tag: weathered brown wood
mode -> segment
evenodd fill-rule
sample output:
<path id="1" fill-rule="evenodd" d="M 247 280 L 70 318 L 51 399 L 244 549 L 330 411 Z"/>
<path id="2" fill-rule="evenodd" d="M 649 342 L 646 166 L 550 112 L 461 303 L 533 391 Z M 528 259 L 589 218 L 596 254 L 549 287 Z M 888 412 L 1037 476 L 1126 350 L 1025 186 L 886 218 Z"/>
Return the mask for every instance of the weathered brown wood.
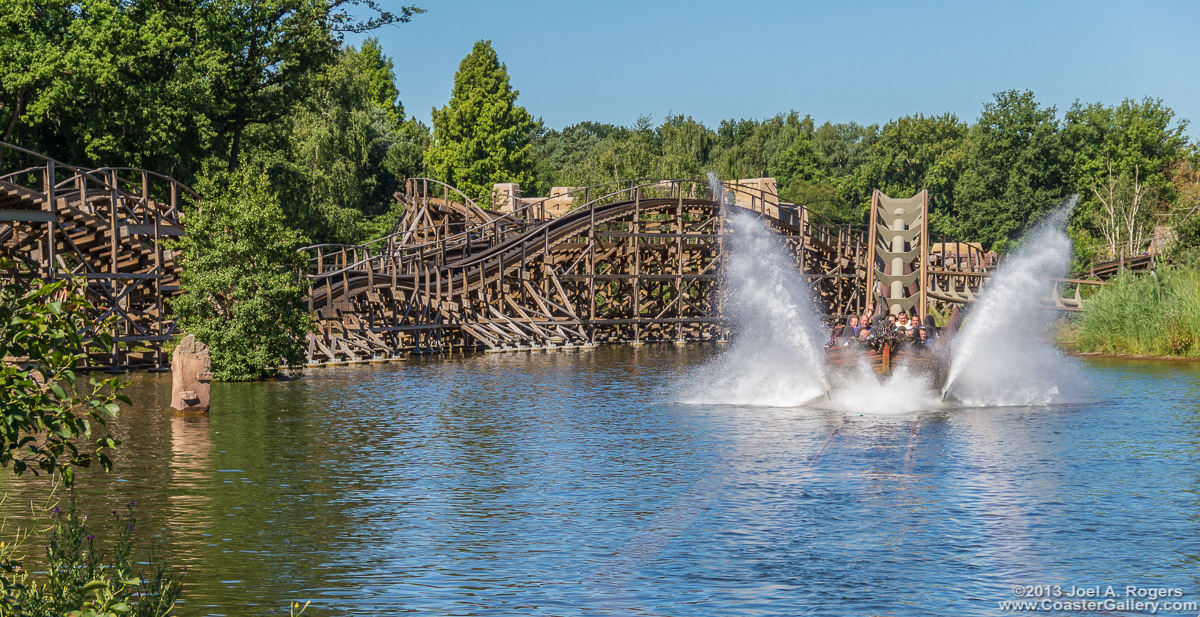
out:
<path id="1" fill-rule="evenodd" d="M 385 337 L 360 337 L 359 343 L 376 346 L 375 355 L 393 355 L 401 349 L 514 349 L 548 345 L 588 345 L 603 341 L 703 340 L 727 337 L 718 272 L 723 259 L 725 219 L 714 200 L 693 197 L 707 191 L 702 181 L 636 181 L 578 189 L 584 204 L 554 219 L 546 220 L 536 204 L 528 211 L 476 214 L 468 205 L 444 200 L 428 210 L 448 213 L 445 217 L 414 226 L 412 218 L 399 222 L 396 234 L 377 243 L 389 253 L 387 260 L 344 259 L 334 268 L 325 268 L 322 247 L 313 247 L 310 302 L 319 322 L 346 319 L 321 308 L 349 300 L 357 312 L 354 329 L 389 334 Z M 831 314 L 844 313 L 846 298 L 859 299 L 862 273 L 860 232 L 812 223 L 798 227 L 772 216 L 782 211 L 758 193 L 744 201 L 789 241 L 796 263 L 810 265 L 810 279 Z M 412 191 L 426 182 L 409 182 L 410 194 L 401 198 L 417 214 L 429 196 Z M 315 337 L 331 337 L 346 330 L 345 323 L 319 324 Z M 808 223 L 808 214 L 801 209 L 795 220 Z M 325 348 L 340 349 L 326 340 Z"/>
<path id="2" fill-rule="evenodd" d="M 9 144 L 0 143 L 5 168 L 0 170 L 0 240 L 0 255 L 29 266 L 27 274 L 47 279 L 74 278 L 85 296 L 97 307 L 93 317 L 110 316 L 116 319 L 113 353 L 85 359 L 86 368 L 164 368 L 167 362 L 161 345 L 175 336 L 176 329 L 167 309 L 170 300 L 178 291 L 179 265 L 161 246 L 166 237 L 182 234 L 183 222 L 178 206 L 179 194 L 195 199 L 195 193 L 170 178 L 145 170 L 118 168 L 93 169 L 71 166 Z"/>

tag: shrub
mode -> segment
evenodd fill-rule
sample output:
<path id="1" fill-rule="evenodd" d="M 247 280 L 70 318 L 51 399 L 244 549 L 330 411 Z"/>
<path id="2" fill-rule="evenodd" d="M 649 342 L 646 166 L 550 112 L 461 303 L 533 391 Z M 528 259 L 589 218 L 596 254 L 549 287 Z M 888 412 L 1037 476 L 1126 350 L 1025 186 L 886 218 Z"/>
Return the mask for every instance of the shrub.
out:
<path id="1" fill-rule="evenodd" d="M 133 554 L 133 536 L 136 520 L 133 516 L 132 502 L 126 517 L 112 511 L 114 536 L 109 550 L 105 550 L 87 524 L 86 518 L 77 515 L 73 498 L 67 510 L 53 509 L 53 525 L 47 533 L 44 574 L 35 578 L 14 558 L 17 547 L 0 543 L 0 615 L 64 615 L 70 617 L 162 617 L 172 614 L 181 592 L 181 578 L 155 562 L 152 555 L 145 558 L 148 566 L 139 568 Z"/>
<path id="2" fill-rule="evenodd" d="M 223 381 L 247 381 L 273 376 L 279 366 L 300 366 L 305 356 L 304 342 L 310 322 L 304 297 L 307 290 L 299 276 L 304 257 L 296 252 L 304 237 L 287 227 L 281 207 L 264 174 L 245 164 L 234 173 L 214 172 L 199 186 L 206 198 L 201 207 L 187 214 L 187 233 L 180 242 L 183 263 L 182 294 L 172 304 L 182 328 L 210 346 L 213 377 Z"/>
<path id="3" fill-rule="evenodd" d="M 0 357 L 13 360 L 0 363 L 0 467 L 10 466 L 18 476 L 26 471 L 59 473 L 65 484 L 72 484 L 75 469 L 90 466 L 94 461 L 108 471 L 112 464 L 105 452 L 119 443 L 107 433 L 87 443 L 94 429 L 116 415 L 119 401 L 129 402 L 119 391 L 125 384 L 115 377 L 104 380 L 82 379 L 74 370 L 89 351 L 104 352 L 111 348 L 110 323 L 96 321 L 89 317 L 94 308 L 68 280 L 47 282 L 32 278 L 12 261 L 0 261 Z"/>

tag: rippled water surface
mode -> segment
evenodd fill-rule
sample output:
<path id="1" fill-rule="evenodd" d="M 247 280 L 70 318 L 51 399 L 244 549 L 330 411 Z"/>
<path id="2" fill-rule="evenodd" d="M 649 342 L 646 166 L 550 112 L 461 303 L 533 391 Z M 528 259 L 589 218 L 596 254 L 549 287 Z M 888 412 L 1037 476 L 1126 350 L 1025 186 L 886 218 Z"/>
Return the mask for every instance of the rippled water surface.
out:
<path id="1" fill-rule="evenodd" d="M 305 615 L 423 614 L 466 615 L 1000 615 L 1013 585 L 1135 585 L 1182 588 L 1185 600 L 1200 600 L 1200 364 L 1088 361 L 1082 370 L 1090 389 L 1084 402 L 1047 407 L 952 408 L 883 417 L 828 410 L 687 404 L 687 376 L 715 353 L 706 347 L 644 347 L 573 353 L 477 355 L 447 360 L 315 370 L 294 382 L 216 385 L 210 417 L 171 416 L 168 375 L 135 375 L 129 392 L 136 402 L 115 427 L 124 441 L 113 475 L 87 474 L 79 489 L 85 509 L 99 514 L 135 499 L 143 540 L 156 533 L 164 557 L 188 570 L 182 615 L 286 615 L 290 600 L 313 600 Z M 20 519 L 27 501 L 45 495 L 45 483 L 3 477 L 7 515 Z"/>

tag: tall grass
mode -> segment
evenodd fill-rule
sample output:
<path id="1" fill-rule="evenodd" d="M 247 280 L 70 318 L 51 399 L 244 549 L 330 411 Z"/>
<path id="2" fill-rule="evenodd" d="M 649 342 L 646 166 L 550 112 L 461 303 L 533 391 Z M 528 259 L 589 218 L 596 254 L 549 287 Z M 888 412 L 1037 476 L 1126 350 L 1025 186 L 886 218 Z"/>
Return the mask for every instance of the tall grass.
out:
<path id="1" fill-rule="evenodd" d="M 1160 269 L 1157 273 L 1136 275 L 1126 274 L 1112 280 L 1086 301 L 1077 340 L 1078 348 L 1083 351 L 1138 355 L 1166 355 L 1200 357 L 1200 268 L 1196 264 Z"/>

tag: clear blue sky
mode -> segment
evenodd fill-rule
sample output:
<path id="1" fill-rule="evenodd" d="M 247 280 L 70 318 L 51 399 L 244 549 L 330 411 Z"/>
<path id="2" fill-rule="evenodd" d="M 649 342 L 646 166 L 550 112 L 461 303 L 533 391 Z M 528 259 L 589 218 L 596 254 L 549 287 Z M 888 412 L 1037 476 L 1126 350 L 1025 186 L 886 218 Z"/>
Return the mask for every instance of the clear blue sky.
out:
<path id="1" fill-rule="evenodd" d="M 376 31 L 386 52 L 395 59 L 397 82 L 407 113 L 429 123 L 431 108 L 447 102 L 458 65 L 476 40 L 490 39 L 520 93 L 518 102 L 553 129 L 586 120 L 628 125 L 647 114 L 657 123 L 670 113 L 687 114 L 713 127 L 724 118 L 761 118 L 794 109 L 818 121 L 880 123 L 908 114 L 952 112 L 971 122 L 994 91 L 1030 88 L 1042 103 L 1057 106 L 1061 114 L 1075 99 L 1115 104 L 1126 98 L 1159 97 L 1181 117 L 1200 122 L 1200 1 L 1090 2 L 1078 1 L 826 2 L 704 1 L 687 2 L 572 0 L 511 2 L 479 0 L 404 0 L 428 9 L 411 22 Z M 1187 134 L 1200 135 L 1193 124 Z"/>

